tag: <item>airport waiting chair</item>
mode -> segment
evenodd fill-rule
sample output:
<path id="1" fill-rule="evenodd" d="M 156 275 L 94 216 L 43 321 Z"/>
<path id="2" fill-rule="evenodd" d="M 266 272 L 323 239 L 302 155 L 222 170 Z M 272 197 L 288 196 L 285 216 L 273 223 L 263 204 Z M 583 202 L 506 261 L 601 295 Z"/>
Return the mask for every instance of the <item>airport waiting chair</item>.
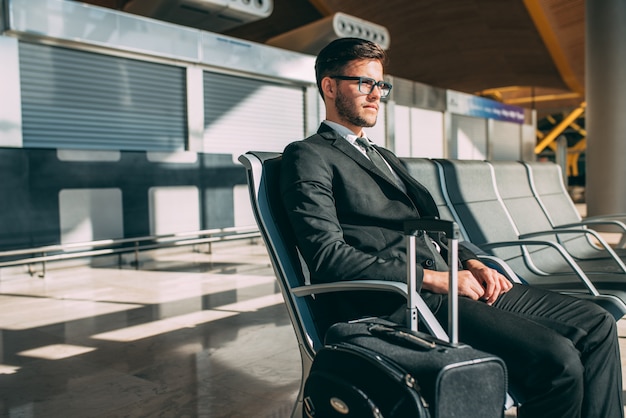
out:
<path id="1" fill-rule="evenodd" d="M 468 246 L 467 240 L 468 236 L 460 219 L 454 211 L 445 190 L 445 186 L 442 181 L 443 176 L 441 166 L 434 161 L 427 158 L 407 157 L 401 159 L 409 174 L 428 190 L 436 204 L 438 209 L 440 218 L 444 220 L 454 221 L 458 226 L 461 234 L 460 241 L 460 245 Z M 496 257 L 480 251 L 480 249 L 473 246 L 470 249 L 476 253 L 481 261 L 491 267 L 496 268 L 500 271 L 512 282 L 520 283 L 521 281 L 509 265 L 502 260 Z"/>
<path id="2" fill-rule="evenodd" d="M 551 162 L 523 162 L 533 194 L 544 210 L 554 228 L 566 228 L 579 226 L 594 227 L 603 226 L 622 235 L 615 248 L 618 255 L 622 258 L 626 257 L 626 214 L 616 214 L 588 217 L 582 219 L 565 186 L 561 170 L 559 166 Z"/>
<path id="3" fill-rule="evenodd" d="M 577 225 L 566 228 L 554 228 L 547 214 L 536 198 L 531 188 L 525 167 L 517 161 L 493 161 L 488 163 L 493 167 L 497 192 L 513 222 L 521 239 L 532 238 L 549 239 L 560 243 L 575 260 L 586 273 L 626 273 L 626 266 L 622 260 L 596 230 Z M 626 286 L 626 274 L 622 279 Z"/>
<path id="4" fill-rule="evenodd" d="M 458 221 L 449 207 L 449 203 L 446 195 L 442 189 L 441 177 L 440 172 L 440 167 L 432 160 L 428 158 L 409 157 L 400 159 L 411 176 L 428 190 L 436 204 L 441 218 L 444 219 Z M 462 229 L 462 225 L 458 226 Z"/>
<path id="5" fill-rule="evenodd" d="M 281 153 L 249 152 L 238 158 L 246 169 L 249 192 L 254 215 L 263 238 L 282 293 L 289 316 L 296 335 L 301 357 L 303 375 L 296 403 L 291 417 L 300 417 L 302 413 L 302 398 L 305 381 L 316 353 L 323 345 L 323 338 L 326 329 L 331 323 L 324 316 L 325 307 L 321 306 L 320 295 L 338 292 L 356 292 L 360 291 L 373 292 L 391 292 L 407 299 L 407 285 L 403 283 L 384 281 L 358 281 L 321 284 L 310 284 L 307 269 L 298 252 L 296 242 L 282 204 L 279 188 Z M 432 334 L 443 340 L 449 339 L 444 331 L 419 295 L 413 295 L 421 321 Z"/>
<path id="6" fill-rule="evenodd" d="M 621 283 L 622 279 L 618 273 L 605 273 L 599 274 L 585 273 L 570 254 L 557 242 L 548 240 L 530 239 L 520 239 L 514 224 L 503 203 L 498 197 L 491 165 L 485 161 L 436 159 L 436 163 L 442 167 L 443 183 L 452 209 L 467 235 L 466 239 L 500 259 L 504 260 L 519 277 L 529 284 L 590 299 L 603 306 L 619 319 L 626 313 L 626 291 Z"/>

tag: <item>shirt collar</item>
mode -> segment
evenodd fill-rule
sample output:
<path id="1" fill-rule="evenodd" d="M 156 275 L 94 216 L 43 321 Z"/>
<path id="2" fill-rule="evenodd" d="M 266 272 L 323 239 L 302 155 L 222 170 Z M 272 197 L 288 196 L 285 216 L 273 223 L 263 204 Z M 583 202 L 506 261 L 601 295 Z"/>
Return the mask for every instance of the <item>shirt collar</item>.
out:
<path id="1" fill-rule="evenodd" d="M 335 122 L 324 120 L 323 122 L 337 132 L 341 136 L 353 145 L 358 146 L 355 142 L 359 136 L 355 135 L 351 130 L 344 126 Z M 364 131 L 362 137 L 367 138 L 367 137 Z"/>

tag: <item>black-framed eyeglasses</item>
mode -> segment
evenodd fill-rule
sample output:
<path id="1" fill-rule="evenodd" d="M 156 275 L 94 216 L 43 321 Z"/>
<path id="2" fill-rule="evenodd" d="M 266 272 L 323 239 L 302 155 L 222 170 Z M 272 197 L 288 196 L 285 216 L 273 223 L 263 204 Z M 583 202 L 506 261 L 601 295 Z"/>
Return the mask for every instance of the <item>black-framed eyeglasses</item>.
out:
<path id="1" fill-rule="evenodd" d="M 368 95 L 373 92 L 374 88 L 379 87 L 380 91 L 381 98 L 385 98 L 389 95 L 393 85 L 383 80 L 377 81 L 369 77 L 349 76 L 334 75 L 329 78 L 344 80 L 359 81 L 358 88 L 360 93 Z"/>

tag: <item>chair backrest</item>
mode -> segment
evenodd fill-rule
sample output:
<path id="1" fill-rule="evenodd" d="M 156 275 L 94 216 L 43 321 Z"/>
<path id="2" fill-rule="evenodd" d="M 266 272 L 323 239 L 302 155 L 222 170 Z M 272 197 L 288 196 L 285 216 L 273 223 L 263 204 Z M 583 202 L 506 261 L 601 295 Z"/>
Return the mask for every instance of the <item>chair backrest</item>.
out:
<path id="1" fill-rule="evenodd" d="M 560 167 L 556 164 L 549 162 L 525 162 L 524 165 L 535 197 L 546 212 L 553 226 L 581 222 L 581 217 L 565 187 Z"/>
<path id="2" fill-rule="evenodd" d="M 464 239 L 467 239 L 466 233 L 456 214 L 452 210 L 442 180 L 442 175 L 440 166 L 430 159 L 426 158 L 411 158 L 401 158 L 409 174 L 427 189 L 433 198 L 437 206 L 441 219 L 448 220 L 456 222 L 460 229 Z"/>
<path id="3" fill-rule="evenodd" d="M 498 191 L 507 209 L 521 234 L 552 230 L 554 225 L 539 196 L 536 196 L 529 172 L 526 164 L 514 161 L 492 161 Z M 542 164 L 540 171 L 545 171 L 550 174 L 540 181 L 542 191 L 548 193 L 550 201 L 562 200 L 561 205 L 566 204 L 566 209 L 572 209 L 576 210 L 574 206 L 567 203 L 569 196 L 563 196 L 561 176 L 556 172 L 561 170 L 554 164 Z M 582 234 L 563 234 L 558 236 L 543 235 L 541 239 L 550 239 L 555 240 L 566 246 L 571 253 L 583 257 L 587 255 L 593 256 L 597 254 L 598 249 L 589 240 L 589 236 Z M 575 215 L 569 214 L 574 219 Z"/>
<path id="4" fill-rule="evenodd" d="M 517 240 L 519 233 L 505 208 L 496 191 L 492 168 L 487 162 L 475 160 L 459 160 L 437 159 L 436 161 L 442 168 L 444 175 L 446 189 L 453 208 L 468 235 L 467 239 L 477 245 L 494 242 Z M 492 251 L 495 255 L 507 261 L 522 256 L 521 250 L 515 246 Z"/>
<path id="5" fill-rule="evenodd" d="M 514 222 L 520 234 L 533 233 L 531 232 L 551 230 L 552 226 L 549 219 L 540 204 L 536 199 L 529 182 L 525 167 L 517 161 L 494 161 L 489 163 L 493 166 L 497 190 L 506 208 Z"/>
<path id="6" fill-rule="evenodd" d="M 265 243 L 293 326 L 301 349 L 305 351 L 308 357 L 312 359 L 317 351 L 322 347 L 322 338 L 316 324 L 316 318 L 305 297 L 296 297 L 290 290 L 308 282 L 308 270 L 298 254 L 295 237 L 289 224 L 287 216 L 281 201 L 279 185 L 281 158 L 281 153 L 259 152 L 249 152 L 239 157 L 239 161 L 246 167 L 247 176 L 253 212 Z"/>

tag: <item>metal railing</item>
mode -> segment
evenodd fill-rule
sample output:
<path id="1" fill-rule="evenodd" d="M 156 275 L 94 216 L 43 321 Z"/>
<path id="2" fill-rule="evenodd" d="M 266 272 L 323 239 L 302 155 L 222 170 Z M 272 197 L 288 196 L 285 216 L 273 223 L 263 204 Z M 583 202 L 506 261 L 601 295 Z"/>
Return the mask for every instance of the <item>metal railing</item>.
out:
<path id="1" fill-rule="evenodd" d="M 47 262 L 126 253 L 134 252 L 135 265 L 138 269 L 140 251 L 205 244 L 211 244 L 217 242 L 259 238 L 260 234 L 256 226 L 247 226 L 245 227 L 231 227 L 170 234 L 116 239 L 110 239 L 75 243 L 51 245 L 31 248 L 5 251 L 0 251 L 0 260 L 11 258 L 10 260 L 0 261 L 0 268 L 13 266 L 28 265 L 31 275 L 35 274 L 32 266 L 41 262 L 42 272 L 38 275 L 45 278 Z"/>

